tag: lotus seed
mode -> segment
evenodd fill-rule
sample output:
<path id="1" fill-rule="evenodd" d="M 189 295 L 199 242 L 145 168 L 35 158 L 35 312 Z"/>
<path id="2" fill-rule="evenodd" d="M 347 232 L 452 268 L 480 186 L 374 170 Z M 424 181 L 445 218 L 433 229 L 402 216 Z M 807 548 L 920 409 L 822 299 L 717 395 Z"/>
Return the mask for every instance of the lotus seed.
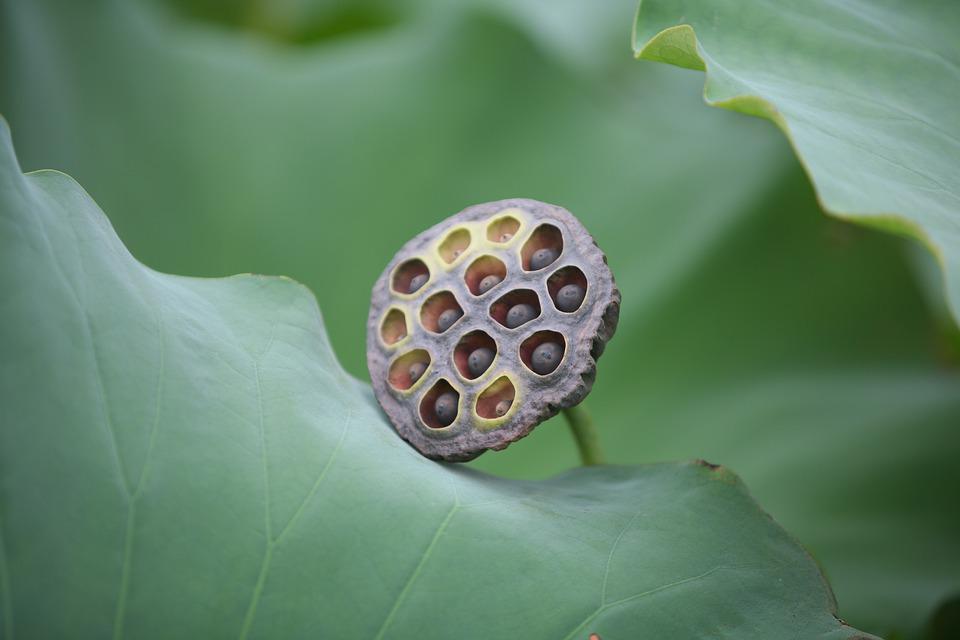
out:
<path id="1" fill-rule="evenodd" d="M 578 309 L 583 301 L 585 294 L 584 288 L 576 284 L 569 284 L 564 286 L 558 291 L 556 299 L 557 306 L 560 311 L 567 312 L 572 312 Z"/>
<path id="2" fill-rule="evenodd" d="M 448 392 L 443 393 L 437 397 L 434 406 L 434 412 L 441 426 L 445 427 L 451 424 L 456 416 L 458 399 L 457 395 L 453 392 Z"/>
<path id="3" fill-rule="evenodd" d="M 423 375 L 427 368 L 427 364 L 423 362 L 413 362 L 408 369 L 408 373 L 410 380 L 410 385 L 412 386 Z"/>
<path id="4" fill-rule="evenodd" d="M 499 242 L 504 243 L 505 243 L 510 240 L 513 236 L 513 234 L 508 232 L 506 232 L 501 234 L 499 238 Z"/>
<path id="5" fill-rule="evenodd" d="M 495 413 L 498 417 L 502 417 L 504 415 L 508 412 L 511 405 L 512 404 L 510 400 L 505 399 L 500 401 L 499 401 L 495 407 Z"/>
<path id="6" fill-rule="evenodd" d="M 440 333 L 444 332 L 448 329 L 458 320 L 462 317 L 463 313 L 459 308 L 452 308 L 446 310 L 441 313 L 437 320 L 437 326 Z"/>
<path id="7" fill-rule="evenodd" d="M 506 326 L 512 329 L 520 326 L 528 322 L 536 317 L 537 313 L 532 305 L 523 303 L 512 306 L 508 311 L 506 317 Z"/>
<path id="8" fill-rule="evenodd" d="M 557 252 L 551 248 L 542 248 L 533 253 L 530 259 L 530 270 L 538 270 L 543 268 L 554 262 L 558 256 Z"/>
<path id="9" fill-rule="evenodd" d="M 427 281 L 429 277 L 427 274 L 416 274 L 410 281 L 408 288 L 408 293 L 413 293 L 420 289 Z"/>
<path id="10" fill-rule="evenodd" d="M 563 354 L 563 349 L 559 344 L 552 342 L 545 342 L 538 346 L 533 352 L 531 360 L 533 370 L 540 375 L 545 375 L 554 371 L 559 364 Z"/>
<path id="11" fill-rule="evenodd" d="M 484 294 L 503 280 L 496 274 L 491 274 L 484 277 L 478 284 L 478 290 L 479 294 Z"/>
<path id="12" fill-rule="evenodd" d="M 485 347 L 481 347 L 472 351 L 469 355 L 467 361 L 467 368 L 472 377 L 477 377 L 487 370 L 493 361 L 495 355 L 493 350 Z"/>

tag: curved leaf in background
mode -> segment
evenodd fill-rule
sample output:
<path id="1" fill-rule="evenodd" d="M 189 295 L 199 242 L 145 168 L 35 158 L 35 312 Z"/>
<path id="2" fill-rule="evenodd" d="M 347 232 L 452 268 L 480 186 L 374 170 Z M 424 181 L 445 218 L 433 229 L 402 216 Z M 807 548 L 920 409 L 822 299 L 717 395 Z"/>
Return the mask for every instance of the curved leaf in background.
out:
<path id="1" fill-rule="evenodd" d="M 342 371 L 329 348 L 314 299 L 303 287 L 285 279 L 244 276 L 215 280 L 183 278 L 153 272 L 132 259 L 92 200 L 69 177 L 53 171 L 21 176 L 4 124 L 0 134 L 0 312 L 3 316 L 0 455 L 0 614 L 2 637 L 173 637 L 570 638 L 635 636 L 639 630 L 657 637 L 683 638 L 864 637 L 835 618 L 832 596 L 813 560 L 757 507 L 735 475 L 706 463 L 581 469 L 541 482 L 510 481 L 424 459 L 392 433 L 366 387 Z"/>
<path id="2" fill-rule="evenodd" d="M 773 120 L 787 135 L 814 184 L 824 208 L 832 214 L 861 223 L 913 236 L 928 246 L 942 266 L 954 321 L 960 321 L 960 100 L 960 4 L 951 0 L 882 0 L 809 1 L 769 0 L 745 4 L 736 0 L 642 0 L 637 17 L 634 42 L 637 57 L 708 72 L 703 96 L 709 104 Z"/>
<path id="3" fill-rule="evenodd" d="M 845 620 L 881 635 L 918 635 L 931 611 L 960 589 L 960 514 L 952 487 L 960 486 L 960 375 L 943 359 L 939 334 L 903 255 L 903 241 L 823 216 L 784 136 L 764 122 L 701 105 L 701 76 L 632 61 L 624 32 L 636 9 L 635 0 L 530 2 L 516 0 L 299 2 L 296 8 L 387 7 L 398 14 L 334 36 L 280 40 L 251 26 L 196 19 L 159 1 L 0 0 L 0 110 L 10 117 L 24 168 L 64 167 L 91 191 L 133 253 L 156 269 L 183 274 L 284 273 L 301 280 L 324 301 L 324 323 L 345 369 L 364 377 L 363 338 L 371 284 L 403 241 L 468 204 L 523 195 L 566 206 L 581 219 L 607 254 L 623 294 L 621 323 L 600 364 L 590 404 L 609 457 L 621 465 L 701 457 L 737 468 L 759 502 L 809 548 L 830 578 Z M 560 420 L 501 453 L 483 455 L 472 465 L 510 478 L 548 477 L 578 464 L 566 426 Z M 291 3 L 255 3 L 284 12 Z"/>

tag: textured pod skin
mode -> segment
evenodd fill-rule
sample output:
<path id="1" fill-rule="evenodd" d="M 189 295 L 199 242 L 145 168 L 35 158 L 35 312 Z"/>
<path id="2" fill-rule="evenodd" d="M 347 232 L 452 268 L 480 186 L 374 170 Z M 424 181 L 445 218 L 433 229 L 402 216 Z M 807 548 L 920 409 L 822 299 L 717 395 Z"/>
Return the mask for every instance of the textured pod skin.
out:
<path id="1" fill-rule="evenodd" d="M 384 270 L 373 289 L 367 332 L 367 363 L 377 399 L 399 434 L 426 457 L 451 461 L 469 461 L 489 449 L 498 450 L 527 435 L 538 423 L 583 400 L 593 386 L 597 359 L 616 330 L 621 298 L 604 256 L 584 227 L 566 209 L 533 200 L 511 199 L 472 206 L 425 231 L 406 243 Z M 560 366 L 543 377 L 530 369 L 530 355 L 539 342 L 557 339 L 559 333 L 565 346 Z M 460 396 L 457 416 L 449 426 L 439 428 L 431 417 L 435 398 L 452 388 Z M 492 340 L 497 353 L 491 367 L 471 380 L 465 357 L 478 345 L 487 347 Z M 560 312 L 554 301 L 558 289 L 572 282 L 586 287 L 586 295 L 578 310 Z M 503 323 L 507 307 L 518 302 L 537 304 L 541 312 L 535 319 L 510 330 Z M 525 269 L 531 254 L 545 244 L 560 254 L 552 264 L 533 272 Z M 463 310 L 463 316 L 446 331 L 437 332 L 435 317 L 454 304 Z M 413 362 L 428 360 L 427 371 L 411 384 L 405 373 Z M 504 280 L 478 296 L 479 281 L 494 271 Z M 407 293 L 410 279 L 426 268 L 430 280 L 413 293 Z M 507 401 L 511 405 L 504 415 L 497 415 Z"/>

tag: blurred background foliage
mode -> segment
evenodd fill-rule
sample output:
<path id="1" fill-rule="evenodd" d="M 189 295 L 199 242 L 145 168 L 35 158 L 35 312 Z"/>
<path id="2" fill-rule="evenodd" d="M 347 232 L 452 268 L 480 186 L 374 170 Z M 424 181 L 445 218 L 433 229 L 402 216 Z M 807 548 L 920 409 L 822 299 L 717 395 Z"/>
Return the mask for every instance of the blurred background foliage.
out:
<path id="1" fill-rule="evenodd" d="M 210 276 L 249 272 L 289 275 L 316 292 L 336 351 L 347 370 L 364 379 L 364 326 L 371 285 L 404 240 L 469 204 L 519 195 L 563 205 L 580 217 L 607 254 L 624 296 L 620 329 L 603 358 L 590 404 L 612 463 L 701 458 L 734 467 L 764 507 L 812 551 L 832 581 L 843 616 L 860 628 L 892 636 L 921 637 L 938 605 L 960 593 L 960 464 L 960 378 L 952 352 L 916 278 L 928 260 L 900 240 L 825 217 L 785 140 L 771 123 L 705 107 L 700 98 L 703 75 L 632 60 L 629 37 L 635 1 L 427 0 L 402 2 L 295 0 L 281 2 L 1 0 L 0 5 L 0 110 L 9 120 L 24 170 L 53 166 L 75 176 L 102 206 L 134 256 L 162 272 Z M 555 419 L 504 452 L 484 455 L 474 465 L 500 475 L 538 479 L 577 464 L 573 443 Z"/>

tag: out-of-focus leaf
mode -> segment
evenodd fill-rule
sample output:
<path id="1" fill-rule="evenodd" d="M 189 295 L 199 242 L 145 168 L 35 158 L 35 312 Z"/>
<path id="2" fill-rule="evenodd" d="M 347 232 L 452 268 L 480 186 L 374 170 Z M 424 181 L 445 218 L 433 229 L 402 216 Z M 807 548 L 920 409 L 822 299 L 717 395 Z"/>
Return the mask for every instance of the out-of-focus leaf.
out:
<path id="1" fill-rule="evenodd" d="M 525 195 L 566 206 L 582 219 L 607 254 L 623 294 L 621 327 L 602 358 L 590 405 L 610 457 L 619 464 L 702 457 L 731 465 L 742 474 L 761 503 L 814 553 L 832 580 L 843 617 L 860 628 L 915 631 L 946 595 L 960 591 L 960 519 L 951 487 L 959 486 L 960 377 L 941 359 L 939 339 L 896 240 L 821 216 L 807 183 L 781 135 L 765 121 L 704 108 L 697 94 L 702 76 L 632 61 L 628 38 L 605 40 L 631 21 L 635 2 L 591 3 L 593 24 L 558 9 L 550 23 L 534 23 L 538 3 L 441 2 L 431 11 L 391 2 L 402 17 L 386 26 L 299 45 L 129 2 L 106 3 L 96 10 L 72 1 L 0 2 L 0 108 L 10 116 L 27 168 L 62 167 L 77 175 L 109 212 L 123 240 L 151 266 L 181 273 L 219 275 L 248 270 L 292 275 L 319 294 L 334 347 L 350 372 L 363 373 L 364 325 L 372 282 L 402 242 L 469 203 Z M 483 455 L 476 465 L 502 474 L 536 479 L 578 464 L 570 438 L 560 420 L 501 453 Z M 585 53 L 621 46 L 623 64 Z"/>
<path id="2" fill-rule="evenodd" d="M 944 268 L 948 296 L 955 320 L 960 319 L 960 123 L 960 4 L 951 0 L 813 1 L 798 3 L 780 0 L 744 4 L 735 0 L 642 0 L 637 17 L 635 39 L 636 56 L 708 72 L 703 96 L 709 104 L 771 119 L 785 132 L 811 177 L 823 206 L 834 215 L 916 237 L 929 247 Z"/>
<path id="3" fill-rule="evenodd" d="M 204 281 L 149 271 L 130 256 L 92 200 L 69 177 L 52 171 L 21 176 L 5 125 L 0 124 L 0 310 L 3 314 L 0 453 L 0 627 L 3 637 L 270 638 L 312 637 L 437 638 L 540 638 L 629 637 L 641 632 L 670 638 L 768 638 L 785 633 L 808 639 L 864 637 L 837 619 L 831 594 L 813 560 L 753 502 L 735 475 L 704 463 L 581 469 L 545 482 L 504 481 L 472 470 L 426 461 L 392 432 L 365 386 L 346 375 L 331 354 L 313 296 L 290 280 L 249 276 Z"/>
<path id="4" fill-rule="evenodd" d="M 943 282 L 954 323 L 960 315 L 960 113 L 960 4 L 935 0 L 919 2 L 769 2 L 745 4 L 726 0 L 642 1 L 636 20 L 635 47 L 638 57 L 706 71 L 704 97 L 708 104 L 771 119 L 784 131 L 810 176 L 822 205 L 835 216 L 916 237 L 934 253 L 944 273 L 942 280 L 921 272 L 925 282 Z M 907 383 L 900 393 L 888 389 L 895 376 L 870 374 L 857 383 L 873 408 L 850 402 L 858 393 L 838 391 L 845 385 L 832 385 L 848 410 L 829 404 L 806 420 L 823 425 L 834 423 L 868 453 L 846 478 L 829 477 L 864 492 L 852 510 L 847 499 L 838 499 L 830 523 L 809 521 L 797 530 L 817 548 L 844 547 L 853 552 L 845 558 L 886 558 L 870 571 L 837 575 L 839 592 L 854 594 L 874 611 L 870 614 L 854 605 L 853 617 L 871 615 L 878 621 L 875 629 L 919 632 L 923 621 L 940 600 L 960 590 L 960 525 L 956 509 L 946 506 L 942 516 L 931 510 L 926 528 L 930 544 L 905 552 L 893 545 L 911 537 L 918 507 L 953 495 L 960 478 L 942 469 L 954 467 L 958 436 L 948 425 L 960 423 L 954 402 L 942 409 L 941 429 L 930 426 L 939 420 L 913 404 L 935 391 L 936 381 Z M 872 523 L 886 541 L 879 545 L 859 538 L 850 522 Z M 877 470 L 877 483 L 864 482 L 862 464 Z M 789 388 L 795 394 L 813 378 L 806 373 Z M 803 530 L 817 530 L 816 537 L 829 537 L 831 543 L 819 544 Z M 950 456 L 921 454 L 943 446 Z M 938 557 L 949 557 L 945 571 L 937 571 Z M 955 342 L 956 331 L 948 326 L 945 331 Z M 791 441 L 781 435 L 780 447 Z M 867 512 L 854 517 L 851 510 Z"/>

